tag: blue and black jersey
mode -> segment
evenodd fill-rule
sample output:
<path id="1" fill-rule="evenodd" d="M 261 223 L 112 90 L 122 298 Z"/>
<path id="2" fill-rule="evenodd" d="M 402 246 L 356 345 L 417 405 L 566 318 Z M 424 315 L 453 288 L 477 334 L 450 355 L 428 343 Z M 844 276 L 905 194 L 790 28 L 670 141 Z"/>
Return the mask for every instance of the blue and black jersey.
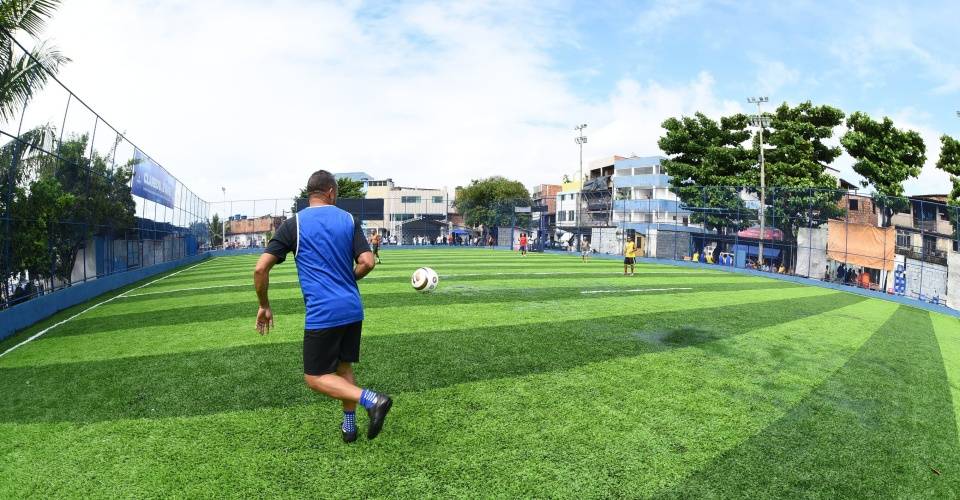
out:
<path id="1" fill-rule="evenodd" d="M 305 330 L 316 330 L 344 325 L 360 321 L 364 318 L 363 308 L 354 273 L 354 265 L 359 255 L 370 250 L 360 225 L 349 213 L 331 205 L 308 207 L 284 222 L 270 241 L 264 253 L 274 254 L 281 263 L 285 260 L 288 253 L 293 252 L 306 308 Z"/>

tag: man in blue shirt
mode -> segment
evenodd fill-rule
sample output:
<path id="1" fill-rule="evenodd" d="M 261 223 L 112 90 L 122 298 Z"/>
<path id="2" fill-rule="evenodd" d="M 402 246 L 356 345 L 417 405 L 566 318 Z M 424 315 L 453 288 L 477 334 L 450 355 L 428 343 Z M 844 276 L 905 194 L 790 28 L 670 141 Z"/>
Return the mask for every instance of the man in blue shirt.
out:
<path id="1" fill-rule="evenodd" d="M 375 268 L 375 260 L 358 222 L 348 213 L 336 207 L 337 183 L 333 175 L 321 169 L 308 179 L 309 205 L 280 226 L 257 262 L 254 279 L 260 307 L 257 316 L 256 329 L 263 336 L 273 325 L 273 316 L 268 297 L 269 273 L 273 266 L 284 261 L 288 253 L 293 252 L 306 308 L 303 356 L 305 382 L 312 390 L 342 401 L 344 413 L 341 434 L 344 442 L 356 441 L 355 409 L 358 402 L 367 410 L 369 417 L 368 438 L 373 440 L 379 433 L 393 402 L 389 396 L 356 386 L 351 364 L 359 361 L 360 340 L 364 315 L 357 282 Z"/>

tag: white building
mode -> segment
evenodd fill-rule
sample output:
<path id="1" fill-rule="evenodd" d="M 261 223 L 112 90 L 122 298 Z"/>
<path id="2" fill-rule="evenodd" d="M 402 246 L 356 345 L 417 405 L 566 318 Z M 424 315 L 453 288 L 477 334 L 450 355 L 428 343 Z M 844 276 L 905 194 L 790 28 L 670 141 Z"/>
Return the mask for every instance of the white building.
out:
<path id="1" fill-rule="evenodd" d="M 367 229 L 377 229 L 392 234 L 402 233 L 404 223 L 421 220 L 446 221 L 449 213 L 448 209 L 453 200 L 447 190 L 442 188 L 426 188 L 397 186 L 391 178 L 383 180 L 367 180 L 367 199 L 382 199 L 384 206 L 384 216 L 382 220 L 367 220 Z"/>

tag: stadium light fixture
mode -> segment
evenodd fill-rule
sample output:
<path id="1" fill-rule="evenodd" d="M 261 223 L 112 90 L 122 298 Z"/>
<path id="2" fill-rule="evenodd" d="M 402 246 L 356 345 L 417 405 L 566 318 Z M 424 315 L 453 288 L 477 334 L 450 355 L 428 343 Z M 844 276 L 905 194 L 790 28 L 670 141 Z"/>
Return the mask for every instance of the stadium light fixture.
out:
<path id="1" fill-rule="evenodd" d="M 583 144 L 587 143 L 587 137 L 583 135 L 583 130 L 587 128 L 587 124 L 580 124 L 573 129 L 579 132 L 575 140 L 579 147 L 579 164 L 580 168 L 579 181 L 580 185 L 579 189 L 579 193 L 577 197 L 577 219 L 576 223 L 578 231 L 577 246 L 577 251 L 580 251 L 580 247 L 582 239 L 581 229 L 582 227 L 582 215 L 581 206 L 583 202 L 583 187 L 584 183 L 583 168 Z"/>
<path id="2" fill-rule="evenodd" d="M 763 141 L 763 130 L 770 125 L 769 117 L 763 115 L 761 104 L 769 101 L 768 96 L 759 96 L 757 97 L 748 97 L 746 102 L 757 105 L 757 114 L 751 118 L 751 123 L 758 128 L 759 138 L 759 148 L 761 195 L 759 215 L 760 223 L 760 235 L 758 246 L 758 260 L 761 267 L 764 262 L 763 242 L 765 237 L 765 167 Z"/>

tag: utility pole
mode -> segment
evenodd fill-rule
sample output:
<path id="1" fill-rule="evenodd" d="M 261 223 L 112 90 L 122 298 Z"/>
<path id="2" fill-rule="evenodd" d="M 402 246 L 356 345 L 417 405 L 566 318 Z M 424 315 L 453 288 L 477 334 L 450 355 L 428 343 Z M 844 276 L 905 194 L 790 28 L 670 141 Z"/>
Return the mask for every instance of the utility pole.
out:
<path id="1" fill-rule="evenodd" d="M 583 144 L 587 143 L 587 137 L 583 135 L 583 131 L 587 126 L 587 124 L 582 124 L 574 128 L 578 133 L 578 134 L 575 140 L 579 147 L 579 166 L 580 170 L 579 177 L 579 181 L 580 185 L 578 194 L 577 205 L 577 225 L 578 229 L 577 244 L 577 251 L 581 251 L 582 237 L 582 213 L 581 206 L 584 200 L 583 191 L 584 184 L 583 167 Z"/>
<path id="2" fill-rule="evenodd" d="M 764 128 L 770 125 L 769 117 L 764 116 L 761 108 L 761 104 L 769 101 L 768 97 L 764 96 L 758 97 L 748 97 L 747 102 L 757 104 L 757 114 L 751 117 L 751 123 L 759 128 L 759 150 L 760 172 L 760 189 L 761 193 L 759 214 L 760 224 L 760 235 L 758 253 L 759 265 L 764 265 L 764 252 L 763 243 L 765 236 L 765 167 L 763 141 L 763 132 Z"/>

